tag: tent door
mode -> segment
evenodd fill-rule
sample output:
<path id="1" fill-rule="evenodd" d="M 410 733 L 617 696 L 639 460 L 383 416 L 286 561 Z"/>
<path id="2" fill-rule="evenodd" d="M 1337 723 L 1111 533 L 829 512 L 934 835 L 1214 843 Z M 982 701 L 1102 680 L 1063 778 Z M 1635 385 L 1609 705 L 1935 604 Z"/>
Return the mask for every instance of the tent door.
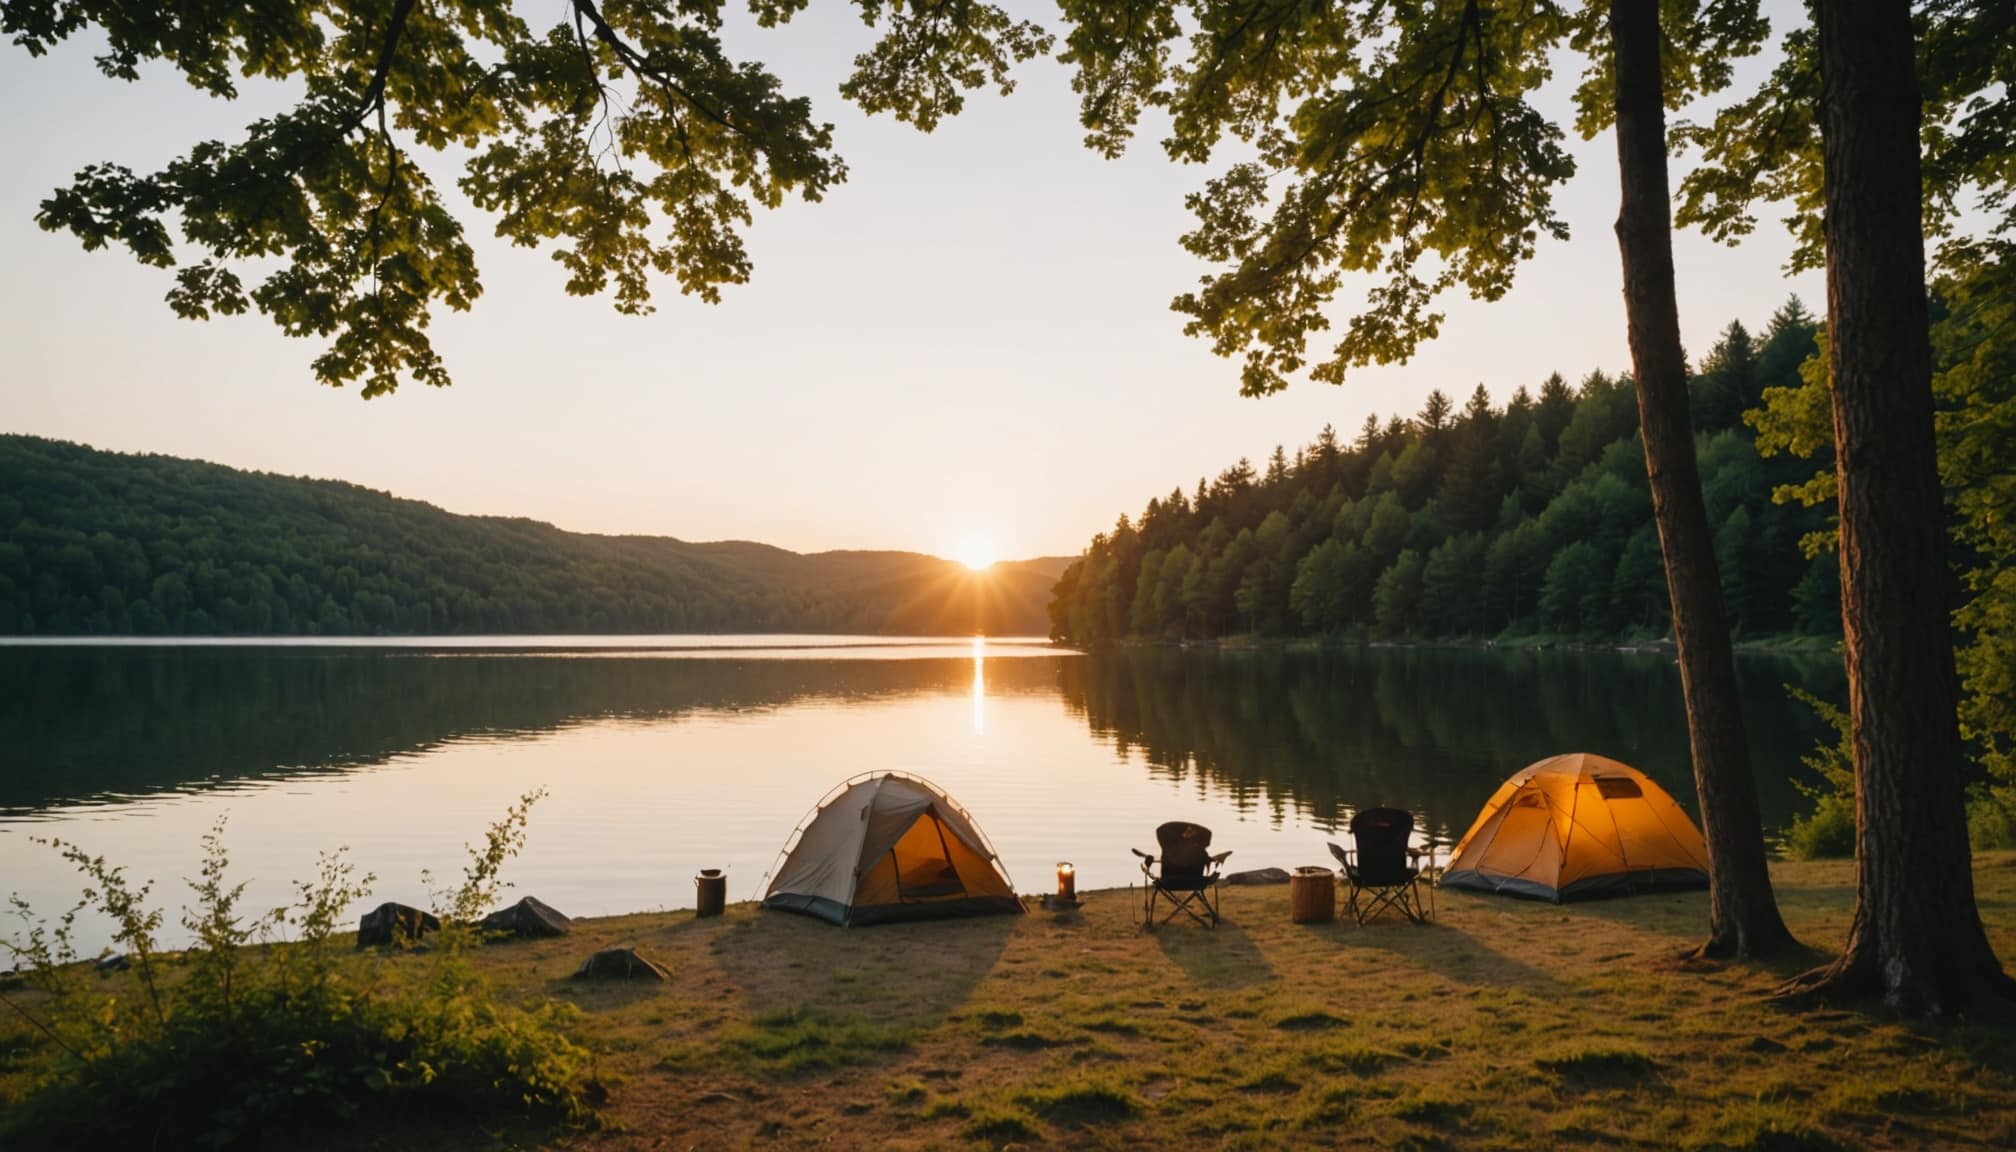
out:
<path id="1" fill-rule="evenodd" d="M 904 902 L 965 895 L 967 890 L 952 861 L 953 856 L 934 806 L 925 810 L 889 851 L 890 864 L 894 875 L 899 900 Z M 931 852 L 930 840 L 934 838 L 921 827 L 927 820 L 936 841 L 936 853 Z"/>

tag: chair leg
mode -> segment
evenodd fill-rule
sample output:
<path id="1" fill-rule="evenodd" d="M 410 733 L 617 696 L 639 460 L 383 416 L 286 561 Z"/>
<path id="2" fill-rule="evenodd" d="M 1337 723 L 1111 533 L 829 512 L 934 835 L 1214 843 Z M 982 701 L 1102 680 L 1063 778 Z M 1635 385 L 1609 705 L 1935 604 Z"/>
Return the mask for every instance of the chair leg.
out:
<path id="1" fill-rule="evenodd" d="M 1385 888 L 1372 888 L 1353 885 L 1348 906 L 1354 913 L 1359 924 L 1365 924 L 1389 908 L 1397 911 L 1412 923 L 1425 924 L 1428 918 L 1426 904 L 1420 892 L 1418 881 L 1411 881 L 1406 884 Z"/>
<path id="2" fill-rule="evenodd" d="M 1144 927 L 1148 931 L 1169 923 L 1181 915 L 1186 915 L 1199 926 L 1210 928 L 1216 927 L 1221 918 L 1218 905 L 1215 885 L 1204 889 L 1173 891 L 1158 885 L 1149 886 L 1146 897 Z M 1169 904 L 1168 911 L 1157 918 L 1157 911 L 1164 900 Z"/>

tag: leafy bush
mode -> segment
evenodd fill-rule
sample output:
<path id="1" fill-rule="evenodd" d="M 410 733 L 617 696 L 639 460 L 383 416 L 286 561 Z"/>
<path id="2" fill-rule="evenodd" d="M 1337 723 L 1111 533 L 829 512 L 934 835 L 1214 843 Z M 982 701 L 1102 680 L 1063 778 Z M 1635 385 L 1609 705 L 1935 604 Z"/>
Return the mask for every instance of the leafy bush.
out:
<path id="1" fill-rule="evenodd" d="M 1813 812 L 1795 818 L 1782 837 L 1787 855 L 1802 860 L 1852 857 L 1855 852 L 1855 788 L 1849 718 L 1845 712 L 1806 692 L 1788 685 L 1788 692 L 1812 708 L 1836 732 L 1833 744 L 1820 744 L 1801 760 L 1820 777 L 1816 784 L 1794 778 L 1794 785 L 1815 804 Z M 1970 846 L 1977 851 L 2016 848 L 2016 785 L 1980 784 L 1970 790 L 1966 803 Z"/>
<path id="2" fill-rule="evenodd" d="M 1786 853 L 1796 859 L 1846 858 L 1854 856 L 1856 823 L 1854 770 L 1849 716 L 1844 711 L 1803 690 L 1787 684 L 1787 692 L 1810 707 L 1835 732 L 1835 742 L 1817 744 L 1801 761 L 1820 778 L 1816 783 L 1794 778 L 1793 785 L 1816 804 L 1813 813 L 1797 817 L 1783 835 Z"/>
<path id="3" fill-rule="evenodd" d="M 4 942 L 29 985 L 43 994 L 8 1004 L 34 1025 L 46 1060 L 30 1093 L 0 1123 L 0 1146 L 232 1148 L 266 1144 L 319 1123 L 377 1125 L 421 1115 L 502 1113 L 578 1123 L 593 1117 L 584 1099 L 586 1054 L 565 1036 L 566 1007 L 528 1011 L 500 1004 L 466 959 L 476 919 L 495 893 L 497 871 L 519 849 L 532 793 L 513 807 L 472 854 L 463 884 L 443 903 L 443 930 L 421 971 L 393 973 L 382 956 L 353 957 L 337 938 L 345 911 L 367 894 L 373 877 L 357 878 L 341 854 L 323 857 L 317 879 L 299 884 L 293 905 L 249 918 L 239 908 L 245 884 L 228 885 L 222 821 L 204 837 L 204 863 L 182 922 L 195 943 L 186 953 L 165 953 L 157 942 L 164 915 L 146 906 L 152 884 L 132 885 L 121 869 L 62 841 L 46 840 L 87 879 L 83 899 L 51 926 L 17 897 L 11 903 L 27 924 L 25 936 Z M 106 984 L 82 964 L 74 943 L 75 920 L 89 908 L 109 917 L 129 971 Z"/>
<path id="4" fill-rule="evenodd" d="M 1853 796 L 1823 795 L 1817 798 L 1814 810 L 1808 814 L 1796 817 L 1784 833 L 1783 841 L 1786 854 L 1794 859 L 1805 860 L 1849 858 L 1855 853 L 1856 817 Z"/>
<path id="5" fill-rule="evenodd" d="M 1970 792 L 1967 808 L 1969 839 L 1973 850 L 1980 851 L 2016 848 L 2016 786 L 1999 784 L 1978 786 Z"/>

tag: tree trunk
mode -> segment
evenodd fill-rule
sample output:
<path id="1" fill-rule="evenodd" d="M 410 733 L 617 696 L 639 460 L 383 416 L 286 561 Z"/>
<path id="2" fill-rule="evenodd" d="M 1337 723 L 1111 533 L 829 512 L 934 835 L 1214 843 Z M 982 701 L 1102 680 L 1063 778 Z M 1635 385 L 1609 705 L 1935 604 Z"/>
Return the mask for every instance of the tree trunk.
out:
<path id="1" fill-rule="evenodd" d="M 1922 225 L 1918 91 L 1909 0 L 1820 0 L 1818 8 L 1827 278 L 1845 648 L 1857 790 L 1857 903 L 1845 951 L 1835 963 L 1792 982 L 1787 990 L 1843 997 L 1876 996 L 1905 1011 L 1947 1014 L 2009 984 L 1982 930 L 1972 893 L 1945 558 L 1945 518 L 1936 463 Z"/>
<path id="2" fill-rule="evenodd" d="M 1621 204 L 1616 229 L 1622 258 L 1629 339 L 1646 461 L 1667 581 L 1711 882 L 1710 936 L 1699 951 L 1705 955 L 1762 956 L 1794 943 L 1777 910 L 1767 867 L 1762 831 L 1712 538 L 1701 489 L 1690 420 L 1687 375 L 1677 316 L 1657 0 L 1611 0 Z"/>

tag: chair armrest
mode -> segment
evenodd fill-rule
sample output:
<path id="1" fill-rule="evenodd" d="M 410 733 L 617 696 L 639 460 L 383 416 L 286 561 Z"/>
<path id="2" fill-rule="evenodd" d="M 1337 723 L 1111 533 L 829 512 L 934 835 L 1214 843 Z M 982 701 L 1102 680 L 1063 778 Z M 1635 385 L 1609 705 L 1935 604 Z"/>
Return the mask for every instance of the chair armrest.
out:
<path id="1" fill-rule="evenodd" d="M 1130 848 L 1130 852 L 1141 859 L 1146 864 L 1153 864 L 1155 861 L 1155 857 L 1140 850 Z"/>
<path id="2" fill-rule="evenodd" d="M 1210 861 L 1213 866 L 1222 865 L 1229 856 L 1233 854 L 1232 850 L 1228 850 L 1208 856 Z"/>
<path id="3" fill-rule="evenodd" d="M 1335 859 L 1346 866 L 1352 865 L 1356 849 L 1345 849 L 1335 842 L 1326 842 L 1329 850 Z"/>

